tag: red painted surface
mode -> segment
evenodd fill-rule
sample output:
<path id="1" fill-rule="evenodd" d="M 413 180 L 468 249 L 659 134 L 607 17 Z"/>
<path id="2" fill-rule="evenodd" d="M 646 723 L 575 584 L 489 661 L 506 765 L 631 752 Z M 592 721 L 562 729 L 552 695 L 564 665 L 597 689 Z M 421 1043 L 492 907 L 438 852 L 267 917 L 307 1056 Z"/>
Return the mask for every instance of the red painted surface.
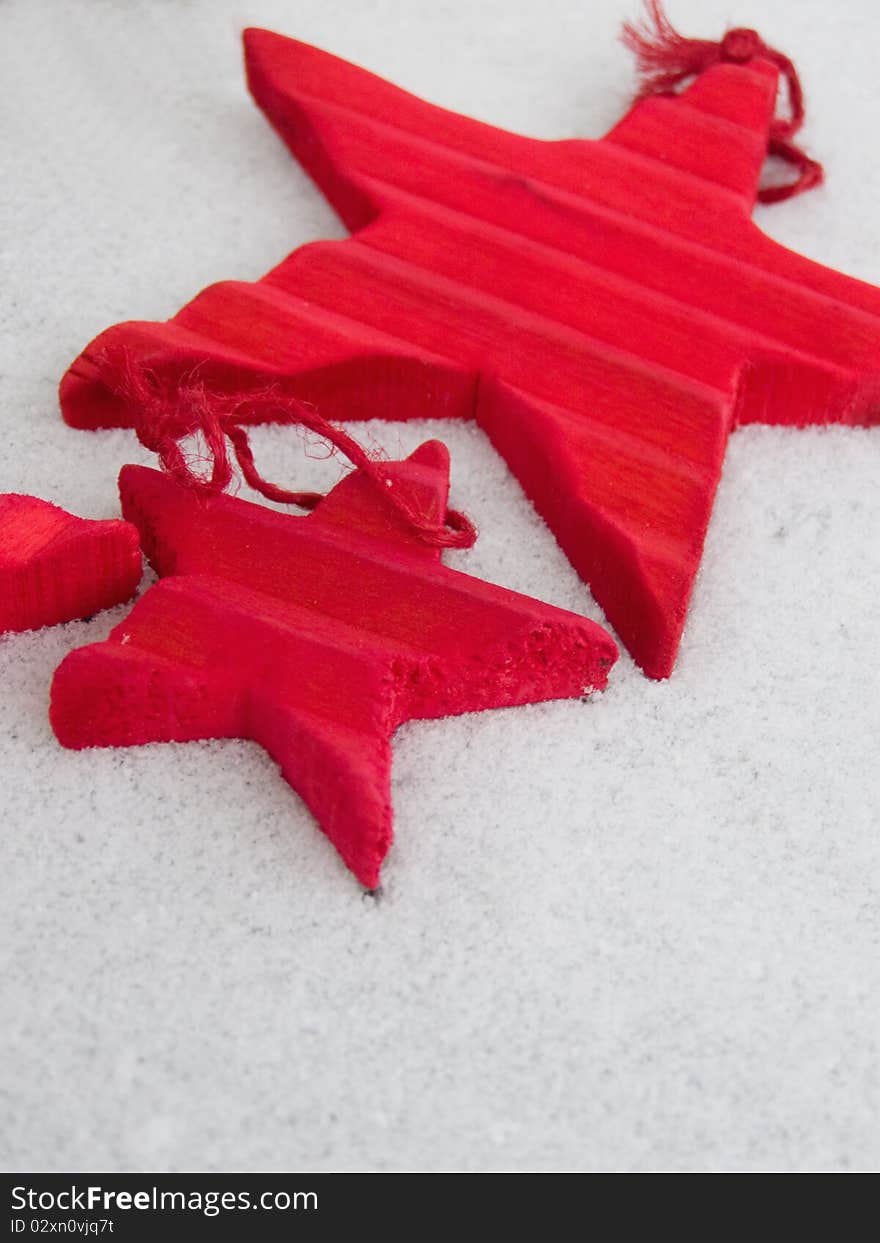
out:
<path id="1" fill-rule="evenodd" d="M 33 496 L 0 494 L 0 632 L 34 629 L 84 617 L 131 598 L 141 578 L 142 562 L 137 531 L 131 524 L 118 520 L 94 521 L 79 518 L 54 505 Z"/>
<path id="2" fill-rule="evenodd" d="M 106 642 L 75 650 L 60 665 L 52 688 L 51 721 L 61 743 L 73 748 L 217 737 L 249 737 L 267 748 L 357 877 L 374 888 L 393 833 L 390 794 L 391 736 L 400 722 L 584 694 L 604 687 L 617 653 L 612 639 L 592 622 L 442 566 L 439 549 L 426 547 L 361 474 L 351 473 L 305 518 L 224 496 L 204 500 L 157 471 L 128 465 L 119 476 L 123 512 L 138 527 L 146 554 L 164 581 L 149 590 Z M 385 473 L 436 523 L 446 512 L 450 462 L 444 445 L 429 441 L 404 462 L 384 464 Z"/>
<path id="3" fill-rule="evenodd" d="M 738 424 L 759 421 L 791 425 L 874 422 L 880 409 L 880 291 L 803 259 L 764 236 L 750 220 L 777 98 L 778 70 L 766 60 L 713 66 L 679 96 L 645 98 L 602 140 L 539 141 L 499 130 L 429 105 L 349 63 L 266 31 L 251 30 L 245 36 L 250 89 L 289 146 L 356 234 L 351 240 L 305 245 L 257 283 L 225 282 L 208 288 L 167 324 L 129 323 L 108 330 L 75 362 L 61 385 L 62 408 L 69 423 L 87 428 L 127 423 L 127 416 L 101 382 L 97 364 L 105 347 L 124 345 L 173 378 L 199 364 L 201 377 L 222 389 L 276 380 L 329 418 L 475 417 L 507 461 L 634 657 L 649 675 L 663 678 L 673 668 L 729 434 Z"/>

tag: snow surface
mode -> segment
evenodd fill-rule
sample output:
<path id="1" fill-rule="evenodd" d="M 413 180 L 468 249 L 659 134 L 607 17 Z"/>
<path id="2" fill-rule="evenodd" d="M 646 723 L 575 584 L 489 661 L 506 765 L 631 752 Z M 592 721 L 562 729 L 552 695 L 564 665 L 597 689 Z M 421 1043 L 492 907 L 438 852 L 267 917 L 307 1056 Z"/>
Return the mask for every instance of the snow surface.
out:
<path id="1" fill-rule="evenodd" d="M 396 837 L 380 902 L 364 896 L 264 752 L 235 741 L 72 755 L 55 744 L 45 713 L 52 670 L 70 647 L 102 638 L 126 611 L 0 642 L 2 1080 L 0 1159 L 5 1169 L 339 1169 L 846 1170 L 878 1167 L 878 823 L 880 432 L 747 429 L 733 438 L 677 672 L 668 684 L 648 683 L 623 656 L 603 697 L 406 726 L 395 739 Z M 0 196 L 0 489 L 32 491 L 88 517 L 113 515 L 117 467 L 149 458 L 125 431 L 86 435 L 61 424 L 54 391 L 65 366 L 98 330 L 122 318 L 164 318 L 215 278 L 255 278 L 297 244 L 343 232 L 245 93 L 237 37 L 244 24 L 265 24 L 338 52 L 437 102 L 537 136 L 599 135 L 624 110 L 633 77 L 615 31 L 636 0 L 535 2 L 199 0 L 178 4 L 8 0 L 0 6 L 0 64 L 4 86 Z M 827 164 L 827 188 L 760 213 L 761 224 L 789 246 L 880 283 L 880 100 L 875 67 L 880 20 L 875 2 L 672 0 L 671 16 L 683 30 L 715 37 L 729 24 L 753 25 L 796 58 L 809 92 L 808 147 Z M 453 452 L 453 500 L 480 523 L 480 543 L 448 563 L 598 619 L 602 615 L 480 431 L 466 425 L 361 426 L 394 456 L 439 433 Z M 253 438 L 270 476 L 298 487 L 330 487 L 341 466 L 304 458 L 298 438 L 275 428 Z"/>

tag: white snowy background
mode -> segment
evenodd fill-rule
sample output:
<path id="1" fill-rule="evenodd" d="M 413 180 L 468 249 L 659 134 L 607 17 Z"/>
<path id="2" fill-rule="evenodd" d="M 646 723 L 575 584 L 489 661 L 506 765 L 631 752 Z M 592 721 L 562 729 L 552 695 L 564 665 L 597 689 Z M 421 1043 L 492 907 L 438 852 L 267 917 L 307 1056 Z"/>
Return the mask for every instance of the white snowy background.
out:
<path id="1" fill-rule="evenodd" d="M 742 1170 L 871 1169 L 880 1163 L 878 860 L 880 431 L 747 429 L 733 436 L 677 671 L 669 683 L 649 683 L 624 654 L 603 697 L 406 726 L 395 738 L 396 833 L 380 902 L 365 896 L 268 757 L 253 744 L 227 742 L 73 754 L 57 746 L 46 719 L 52 670 L 70 647 L 103 638 L 126 612 L 0 641 L 0 957 L 3 991 L 0 1162 L 6 1170 L 441 1169 Z M 0 489 L 35 492 L 87 517 L 115 515 L 118 466 L 150 459 L 127 432 L 77 433 L 60 422 L 55 387 L 66 366 L 96 332 L 121 318 L 164 319 L 213 279 L 257 277 L 295 246 L 343 230 L 246 94 L 237 39 L 245 24 L 265 25 L 333 50 L 436 102 L 533 136 L 599 136 L 626 109 L 634 72 L 616 33 L 637 0 L 376 0 L 0 1 Z M 751 25 L 797 60 L 808 94 L 807 148 L 826 163 L 827 187 L 758 215 L 774 238 L 835 267 L 880 284 L 880 98 L 876 62 L 880 20 L 874 0 L 669 0 L 670 17 L 686 32 L 717 38 L 728 25 Z M 482 529 L 478 547 L 448 563 L 595 618 L 603 616 L 485 437 L 470 425 L 373 423 L 358 426 L 395 456 L 438 434 L 453 452 L 453 499 Z M 289 487 L 331 487 L 341 464 L 304 458 L 299 437 L 271 428 L 254 435 L 258 457 Z"/>

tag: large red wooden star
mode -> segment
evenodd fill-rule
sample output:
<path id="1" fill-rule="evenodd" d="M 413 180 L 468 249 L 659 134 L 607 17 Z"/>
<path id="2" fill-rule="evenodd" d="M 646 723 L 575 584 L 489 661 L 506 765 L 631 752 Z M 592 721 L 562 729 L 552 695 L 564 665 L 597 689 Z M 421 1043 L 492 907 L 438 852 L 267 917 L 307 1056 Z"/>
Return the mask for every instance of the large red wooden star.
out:
<path id="1" fill-rule="evenodd" d="M 663 678 L 673 667 L 730 431 L 742 423 L 869 423 L 880 411 L 880 291 L 810 262 L 766 238 L 750 219 L 777 94 L 778 70 L 765 58 L 711 67 L 680 95 L 643 99 L 602 141 L 540 141 L 511 134 L 434 107 L 322 51 L 259 29 L 244 35 L 251 92 L 356 236 L 302 247 L 257 283 L 227 282 L 209 287 L 167 324 L 128 323 L 109 330 L 77 360 L 61 385 L 64 416 L 81 428 L 127 424 L 132 417 L 100 382 L 102 348 L 123 344 L 173 377 L 199 363 L 201 377 L 222 387 L 277 380 L 292 394 L 316 403 L 327 418 L 475 417 L 501 452 L 633 655 L 648 674 Z"/>
<path id="2" fill-rule="evenodd" d="M 70 748 L 238 736 L 258 741 L 274 756 L 353 872 L 372 889 L 393 835 L 390 796 L 391 735 L 401 722 L 585 694 L 604 687 L 617 650 L 603 629 L 586 619 L 446 568 L 360 472 L 349 475 L 306 517 L 295 517 L 225 496 L 203 500 L 158 471 L 128 465 L 119 475 L 123 512 L 140 530 L 144 551 L 164 581 L 151 588 L 105 642 L 75 650 L 61 663 L 52 686 L 51 720 L 59 740 Z M 444 445 L 428 441 L 405 462 L 382 464 L 386 478 L 434 523 L 445 516 L 450 462 Z"/>

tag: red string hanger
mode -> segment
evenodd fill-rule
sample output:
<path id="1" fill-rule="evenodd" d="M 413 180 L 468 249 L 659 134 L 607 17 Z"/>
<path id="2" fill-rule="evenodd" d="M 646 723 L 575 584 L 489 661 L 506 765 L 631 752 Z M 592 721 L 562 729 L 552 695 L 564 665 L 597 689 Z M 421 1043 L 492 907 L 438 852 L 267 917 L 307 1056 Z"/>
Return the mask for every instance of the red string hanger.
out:
<path id="1" fill-rule="evenodd" d="M 476 540 L 476 529 L 468 516 L 448 508 L 442 525 L 425 519 L 408 499 L 394 491 L 394 482 L 358 441 L 322 417 L 316 410 L 273 388 L 244 393 L 224 393 L 208 388 L 195 370 L 171 387 L 125 348 L 93 359 L 106 386 L 131 412 L 139 442 L 157 455 L 164 470 L 186 489 L 207 496 L 219 494 L 229 487 L 234 473 L 227 446 L 228 440 L 246 483 L 269 500 L 311 510 L 324 498 L 320 493 L 290 491 L 264 479 L 257 468 L 244 424 L 269 421 L 299 425 L 317 435 L 345 455 L 424 544 L 441 548 L 470 548 Z M 180 442 L 200 433 L 211 461 L 208 475 L 197 473 Z"/>
<path id="2" fill-rule="evenodd" d="M 811 158 L 792 140 L 803 124 L 805 113 L 803 91 L 797 71 L 791 59 L 783 53 L 767 45 L 756 31 L 746 28 L 729 29 L 720 42 L 683 37 L 670 23 L 660 0 L 644 0 L 648 16 L 640 23 L 624 23 L 622 41 L 636 56 L 641 82 L 637 98 L 672 92 L 684 82 L 718 63 L 744 64 L 755 58 L 767 59 L 778 68 L 786 83 L 789 116 L 775 116 L 768 133 L 768 155 L 780 158 L 797 170 L 799 176 L 791 183 L 762 187 L 758 192 L 758 200 L 767 203 L 788 199 L 820 184 L 824 176 L 822 165 Z"/>

